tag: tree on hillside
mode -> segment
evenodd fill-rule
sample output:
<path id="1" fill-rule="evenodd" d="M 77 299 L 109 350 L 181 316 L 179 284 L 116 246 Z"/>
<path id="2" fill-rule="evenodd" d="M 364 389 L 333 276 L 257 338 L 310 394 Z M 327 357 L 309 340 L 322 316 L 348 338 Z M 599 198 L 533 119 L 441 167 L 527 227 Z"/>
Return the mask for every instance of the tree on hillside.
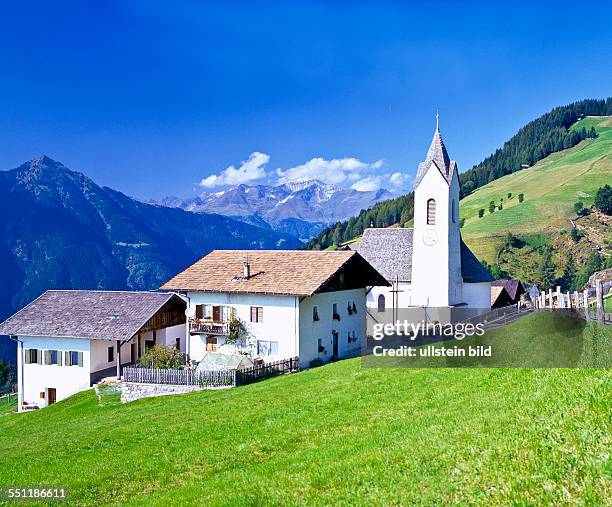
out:
<path id="1" fill-rule="evenodd" d="M 479 209 L 478 213 L 478 217 L 481 218 L 484 216 L 485 212 L 486 211 L 482 208 L 480 209 Z"/>
<path id="2" fill-rule="evenodd" d="M 519 193 L 518 195 L 518 199 L 519 203 L 522 203 L 524 200 L 524 195 L 523 193 Z"/>
<path id="3" fill-rule="evenodd" d="M 612 187 L 607 184 L 599 188 L 596 194 L 594 203 L 595 207 L 603 213 L 607 215 L 612 215 Z"/>
<path id="4" fill-rule="evenodd" d="M 508 192 L 507 196 L 509 200 L 510 199 L 511 199 L 513 194 L 511 193 L 513 192 Z"/>
<path id="5" fill-rule="evenodd" d="M 493 213 L 495 211 L 496 207 L 495 203 L 494 201 L 490 201 L 489 208 L 488 207 L 489 213 Z"/>
<path id="6" fill-rule="evenodd" d="M 561 287 L 562 291 L 575 290 L 575 282 L 576 268 L 574 260 L 572 254 L 570 253 L 565 267 L 562 276 L 557 280 L 557 284 Z"/>
<path id="7" fill-rule="evenodd" d="M 584 205 L 582 201 L 579 201 L 574 204 L 574 211 L 578 216 L 582 215 L 584 209 Z"/>
<path id="8" fill-rule="evenodd" d="M 571 231 L 570 236 L 573 241 L 577 243 L 578 242 L 582 236 L 582 235 L 578 230 L 576 227 L 573 227 Z"/>

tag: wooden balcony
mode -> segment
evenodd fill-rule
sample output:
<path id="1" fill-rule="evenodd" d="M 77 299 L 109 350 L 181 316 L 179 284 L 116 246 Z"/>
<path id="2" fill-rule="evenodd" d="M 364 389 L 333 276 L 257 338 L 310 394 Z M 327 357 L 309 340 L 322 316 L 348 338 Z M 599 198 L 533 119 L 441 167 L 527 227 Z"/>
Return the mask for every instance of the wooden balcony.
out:
<path id="1" fill-rule="evenodd" d="M 190 321 L 190 333 L 197 334 L 203 334 L 219 336 L 225 336 L 229 334 L 229 322 L 218 322 L 207 320 L 202 320 L 196 319 Z"/>

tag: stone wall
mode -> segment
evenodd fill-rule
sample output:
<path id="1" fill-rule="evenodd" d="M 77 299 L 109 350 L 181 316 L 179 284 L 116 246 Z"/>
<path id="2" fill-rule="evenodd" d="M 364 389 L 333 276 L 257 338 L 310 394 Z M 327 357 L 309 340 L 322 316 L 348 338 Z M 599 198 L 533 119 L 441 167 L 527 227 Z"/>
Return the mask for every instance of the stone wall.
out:
<path id="1" fill-rule="evenodd" d="M 157 384 L 150 384 L 127 382 L 121 382 L 121 402 L 124 403 L 134 401 L 141 398 L 163 396 L 167 395 L 182 394 L 202 390 L 203 388 L 199 386 L 171 385 Z"/>

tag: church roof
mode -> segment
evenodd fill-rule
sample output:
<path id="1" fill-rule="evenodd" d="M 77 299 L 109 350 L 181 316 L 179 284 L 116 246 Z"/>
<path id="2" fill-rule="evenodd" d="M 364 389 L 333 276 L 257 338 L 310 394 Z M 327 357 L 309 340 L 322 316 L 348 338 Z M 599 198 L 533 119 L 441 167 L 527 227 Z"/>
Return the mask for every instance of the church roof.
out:
<path id="1" fill-rule="evenodd" d="M 393 282 L 398 276 L 400 281 L 406 282 L 411 280 L 413 233 L 413 228 L 368 228 L 364 232 L 357 251 L 363 257 L 387 280 Z"/>
<path id="2" fill-rule="evenodd" d="M 413 187 L 416 188 L 433 163 L 445 179 L 450 186 L 453 174 L 457 171 L 457 166 L 456 162 L 451 160 L 448 154 L 438 126 L 436 126 L 436 130 L 433 137 L 432 141 L 424 161 L 419 164 L 417 173 Z"/>
<path id="3" fill-rule="evenodd" d="M 381 274 L 390 282 L 396 281 L 396 277 L 402 282 L 411 282 L 413 243 L 413 228 L 369 228 L 364 231 L 363 237 L 357 252 L 363 257 Z M 461 239 L 461 273 L 464 282 L 469 283 L 489 282 L 494 279 L 489 272 L 478 260 L 465 243 Z"/>

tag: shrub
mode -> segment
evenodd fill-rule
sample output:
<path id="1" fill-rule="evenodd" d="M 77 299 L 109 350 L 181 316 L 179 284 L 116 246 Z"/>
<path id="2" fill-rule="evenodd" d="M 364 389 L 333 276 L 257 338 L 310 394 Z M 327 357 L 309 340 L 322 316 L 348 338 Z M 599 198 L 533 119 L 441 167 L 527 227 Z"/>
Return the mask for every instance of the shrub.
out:
<path id="1" fill-rule="evenodd" d="M 582 235 L 575 227 L 573 228 L 572 229 L 570 235 L 571 239 L 575 242 L 578 242 L 582 236 Z"/>
<path id="2" fill-rule="evenodd" d="M 481 218 L 483 217 L 485 213 L 485 209 L 481 209 L 483 208 L 479 209 L 478 213 L 478 217 Z"/>
<path id="3" fill-rule="evenodd" d="M 511 199 L 513 194 L 511 193 L 513 192 L 508 192 L 507 196 L 509 200 L 510 199 Z"/>
<path id="4" fill-rule="evenodd" d="M 139 359 L 138 364 L 143 367 L 150 368 L 173 369 L 181 368 L 186 362 L 186 358 L 184 354 L 174 347 L 171 346 L 155 345 L 148 349 L 143 356 Z"/>
<path id="5" fill-rule="evenodd" d="M 583 213 L 584 205 L 582 201 L 579 201 L 574 204 L 574 212 L 578 215 L 580 216 Z"/>
<path id="6" fill-rule="evenodd" d="M 322 366 L 324 363 L 324 361 L 320 358 L 316 358 L 310 362 L 310 367 L 313 368 Z"/>
<path id="7" fill-rule="evenodd" d="M 525 194 L 522 193 L 518 194 L 518 198 L 520 204 L 521 203 L 524 201 L 524 195 Z"/>
<path id="8" fill-rule="evenodd" d="M 596 194 L 594 203 L 595 207 L 603 213 L 607 215 L 612 215 L 612 187 L 607 184 L 599 188 Z"/>
<path id="9" fill-rule="evenodd" d="M 489 213 L 493 213 L 495 211 L 496 207 L 495 202 L 493 201 L 491 201 L 489 205 Z"/>

